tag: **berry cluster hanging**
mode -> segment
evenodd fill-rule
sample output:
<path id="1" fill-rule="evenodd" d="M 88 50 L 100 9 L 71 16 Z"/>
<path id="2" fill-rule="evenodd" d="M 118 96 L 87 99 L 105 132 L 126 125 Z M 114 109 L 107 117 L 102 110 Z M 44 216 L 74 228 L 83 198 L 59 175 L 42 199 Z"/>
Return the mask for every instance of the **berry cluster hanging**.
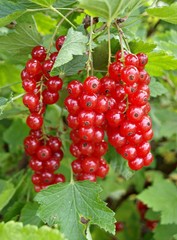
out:
<path id="1" fill-rule="evenodd" d="M 56 42 L 56 47 L 57 51 L 52 53 L 48 56 L 46 49 L 42 46 L 37 46 L 33 48 L 31 54 L 32 58 L 27 61 L 25 69 L 21 72 L 22 85 L 26 93 L 23 97 L 23 102 L 25 106 L 29 109 L 30 113 L 26 120 L 26 122 L 30 129 L 29 135 L 24 140 L 24 144 L 25 152 L 30 156 L 30 160 L 29 164 L 34 173 L 32 176 L 32 181 L 34 185 L 37 192 L 51 184 L 55 184 L 59 182 L 64 182 L 65 178 L 63 174 L 54 173 L 60 166 L 60 162 L 63 157 L 63 153 L 61 149 L 62 144 L 60 139 L 56 136 L 47 135 L 45 132 L 44 119 L 44 115 L 46 111 L 46 106 L 49 105 L 54 104 L 58 101 L 59 97 L 59 91 L 61 90 L 63 83 L 62 79 L 57 76 L 50 76 L 50 72 L 52 68 L 59 51 L 63 44 L 66 36 L 60 36 Z"/>

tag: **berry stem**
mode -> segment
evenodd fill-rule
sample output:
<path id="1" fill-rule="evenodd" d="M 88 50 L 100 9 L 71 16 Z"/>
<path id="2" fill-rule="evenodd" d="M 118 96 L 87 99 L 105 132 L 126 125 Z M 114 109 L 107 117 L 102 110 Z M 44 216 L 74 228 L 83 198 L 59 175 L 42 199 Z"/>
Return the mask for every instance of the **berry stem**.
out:
<path id="1" fill-rule="evenodd" d="M 116 20 L 115 23 L 118 31 L 120 44 L 121 48 L 121 59 L 120 59 L 123 63 L 124 61 L 124 54 L 123 39 L 123 34 L 122 30 Z"/>
<path id="2" fill-rule="evenodd" d="M 59 11 L 55 8 L 52 6 L 50 6 L 50 9 L 55 12 L 60 16 L 66 21 L 74 28 L 76 29 L 76 26 L 65 16 Z M 73 10 L 72 11 L 73 13 Z"/>
<path id="3" fill-rule="evenodd" d="M 92 44 L 93 28 L 93 17 L 90 17 L 90 29 L 89 44 L 88 42 L 89 46 L 89 50 L 88 59 L 86 66 L 87 70 L 87 78 L 90 74 L 90 70 L 91 71 L 91 75 L 93 75 L 93 66 L 92 51 Z"/>
<path id="4" fill-rule="evenodd" d="M 109 65 L 111 64 L 111 45 L 110 32 L 110 24 L 107 24 L 107 28 L 108 38 L 108 67 L 109 69 Z"/>
<path id="5" fill-rule="evenodd" d="M 47 54 L 49 54 L 51 49 L 52 48 L 54 39 L 57 33 L 59 28 L 64 21 L 65 20 L 67 19 L 64 19 L 66 18 L 75 11 L 75 9 L 73 9 L 69 11 L 65 16 L 66 17 L 61 19 L 58 23 L 52 36 L 50 44 L 48 49 Z"/>

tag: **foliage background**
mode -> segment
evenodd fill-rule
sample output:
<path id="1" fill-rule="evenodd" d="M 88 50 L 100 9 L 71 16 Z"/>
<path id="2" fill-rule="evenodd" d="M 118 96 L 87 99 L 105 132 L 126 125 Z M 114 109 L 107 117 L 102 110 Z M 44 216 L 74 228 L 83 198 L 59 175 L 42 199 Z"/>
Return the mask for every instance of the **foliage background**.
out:
<path id="1" fill-rule="evenodd" d="M 106 201 L 115 214 L 116 221 L 123 221 L 126 229 L 114 236 L 94 225 L 91 229 L 92 238 L 105 240 L 109 239 L 130 240 L 145 239 L 162 240 L 173 240 L 177 238 L 177 97 L 177 2 L 173 0 L 155 1 L 123 1 L 115 0 L 111 1 L 105 0 L 91 1 L 81 0 L 77 1 L 73 0 L 19 0 L 0 0 L 0 7 L 0 139 L 0 216 L 2 223 L 0 223 L 0 236 L 3 240 L 10 239 L 36 239 L 64 239 L 59 231 L 45 226 L 39 229 L 33 226 L 40 227 L 44 224 L 41 219 L 56 228 L 60 225 L 60 231 L 70 239 L 85 239 L 84 230 L 89 228 L 80 223 L 77 214 L 70 215 L 71 219 L 70 224 L 67 228 L 63 228 L 60 221 L 51 223 L 52 211 L 63 211 L 64 204 L 59 199 L 58 203 L 54 202 L 54 195 L 63 191 L 59 185 L 53 186 L 44 192 L 38 194 L 34 203 L 35 192 L 30 181 L 31 172 L 28 168 L 28 159 L 23 150 L 23 141 L 29 130 L 25 123 L 28 112 L 22 104 L 21 99 L 23 92 L 21 85 L 20 73 L 30 55 L 31 49 L 36 45 L 41 44 L 48 48 L 57 24 L 61 23 L 57 31 L 57 36 L 67 34 L 71 48 L 69 52 L 63 48 L 61 54 L 62 58 L 58 58 L 53 71 L 63 77 L 65 87 L 71 79 L 84 80 L 86 73 L 84 69 L 87 58 L 84 54 L 87 47 L 87 36 L 83 26 L 84 12 L 72 10 L 84 8 L 87 14 L 99 17 L 99 21 L 94 27 L 93 44 L 94 75 L 101 77 L 107 69 L 108 55 L 107 31 L 97 31 L 106 21 L 109 26 L 115 18 L 129 18 L 120 25 L 133 53 L 144 52 L 149 56 L 149 62 L 146 69 L 152 77 L 150 86 L 151 90 L 151 115 L 153 122 L 154 138 L 151 145 L 155 160 L 151 166 L 135 173 L 129 170 L 125 161 L 120 158 L 111 147 L 106 157 L 110 165 L 110 173 L 106 179 L 98 183 L 103 190 L 100 194 L 99 185 L 88 183 L 89 193 L 84 193 L 85 184 L 74 183 L 73 189 L 80 189 L 79 194 L 75 199 L 79 207 L 82 194 L 88 198 L 87 204 L 96 207 L 90 199 L 97 199 L 98 207 L 104 211 L 98 217 L 103 219 L 100 223 L 91 212 L 91 223 L 96 224 L 108 231 L 113 233 L 113 222 L 112 213 L 108 211 L 102 200 Z M 47 126 L 56 128 L 62 132 L 63 147 L 65 152 L 65 156 L 60 171 L 66 175 L 68 183 L 64 185 L 66 190 L 71 188 L 69 163 L 73 160 L 69 153 L 68 132 L 63 132 L 63 118 L 67 114 L 63 108 L 63 98 L 67 95 L 64 89 L 59 103 L 48 108 L 45 120 Z M 151 220 L 160 220 L 157 228 L 152 232 L 147 230 L 141 220 L 136 208 L 136 199 L 142 200 L 149 208 L 146 217 Z M 120 47 L 118 34 L 116 28 L 111 24 L 111 40 L 112 56 Z M 53 202 L 49 209 L 45 195 Z M 78 209 L 81 215 L 87 217 L 84 209 Z M 72 28 L 68 21 L 62 19 L 69 12 L 67 19 L 73 24 Z M 73 200 L 73 196 L 69 196 L 70 190 L 68 190 L 64 200 L 68 197 Z M 64 218 L 65 214 L 60 213 L 59 217 Z M 72 227 L 76 227 L 74 231 L 70 231 Z M 79 75 L 77 70 L 83 70 Z M 88 232 L 87 239 L 91 239 Z"/>

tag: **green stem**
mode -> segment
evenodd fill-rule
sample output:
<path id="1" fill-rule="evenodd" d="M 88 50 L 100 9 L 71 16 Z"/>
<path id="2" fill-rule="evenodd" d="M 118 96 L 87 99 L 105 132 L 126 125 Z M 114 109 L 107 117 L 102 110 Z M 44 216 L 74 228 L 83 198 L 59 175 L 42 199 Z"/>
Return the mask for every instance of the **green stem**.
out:
<path id="1" fill-rule="evenodd" d="M 107 24 L 108 38 L 108 68 L 111 63 L 111 41 L 110 37 L 111 39 L 110 30 L 110 24 Z"/>
<path id="2" fill-rule="evenodd" d="M 92 44 L 93 38 L 92 40 L 93 32 L 93 17 L 90 18 L 91 23 L 90 25 L 90 29 L 89 44 L 88 42 L 89 46 L 89 51 L 88 60 L 86 66 L 87 64 L 87 78 L 90 74 L 90 69 L 91 71 L 91 75 L 93 75 L 93 66 L 92 51 Z"/>
<path id="3" fill-rule="evenodd" d="M 48 50 L 48 54 L 47 52 L 48 55 L 53 45 L 53 42 L 55 37 L 57 33 L 59 28 L 64 21 L 66 19 L 62 18 L 57 25 L 53 34 L 51 40 Z M 75 9 L 73 9 L 67 13 L 65 17 L 67 18 L 69 15 L 73 13 Z"/>
<path id="4" fill-rule="evenodd" d="M 121 48 L 121 61 L 124 62 L 124 53 L 123 40 L 122 30 L 119 26 L 115 20 L 115 22 L 116 26 L 118 31 L 120 44 Z"/>
<path id="5" fill-rule="evenodd" d="M 21 84 L 21 80 L 20 82 L 16 82 L 16 83 L 9 84 L 5 86 L 0 87 L 0 89 L 11 87 L 11 86 Z"/>
<path id="6" fill-rule="evenodd" d="M 74 28 L 76 29 L 76 26 L 68 19 L 66 18 L 68 17 L 66 17 L 60 12 L 55 8 L 52 6 L 50 6 L 50 10 L 54 11 L 56 13 L 60 16 L 66 21 Z"/>

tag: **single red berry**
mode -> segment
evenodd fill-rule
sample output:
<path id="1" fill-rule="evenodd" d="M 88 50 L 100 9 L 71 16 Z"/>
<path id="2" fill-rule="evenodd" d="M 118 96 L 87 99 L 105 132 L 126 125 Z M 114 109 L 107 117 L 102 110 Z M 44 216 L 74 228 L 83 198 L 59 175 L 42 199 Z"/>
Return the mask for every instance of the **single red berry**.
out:
<path id="1" fill-rule="evenodd" d="M 144 142 L 142 143 L 138 146 L 136 147 L 137 153 L 138 156 L 143 158 L 144 157 L 150 152 L 151 148 L 150 144 L 148 143 L 150 142 Z"/>
<path id="2" fill-rule="evenodd" d="M 32 78 L 34 76 L 31 76 L 27 71 L 25 67 L 21 72 L 21 77 L 22 81 Z"/>
<path id="3" fill-rule="evenodd" d="M 38 159 L 42 161 L 46 161 L 50 159 L 52 155 L 52 152 L 50 147 L 48 146 L 43 145 L 45 146 L 40 146 L 38 149 L 36 154 Z"/>
<path id="4" fill-rule="evenodd" d="M 47 172 L 42 172 L 41 177 L 42 184 L 47 185 L 48 185 L 52 184 L 54 180 L 54 175 L 55 177 L 54 173 L 49 172 L 45 171 Z"/>
<path id="5" fill-rule="evenodd" d="M 135 124 L 130 122 L 131 121 L 126 120 L 122 122 L 120 126 L 120 133 L 121 135 L 126 137 L 129 136 L 130 136 L 136 133 L 137 127 Z"/>
<path id="6" fill-rule="evenodd" d="M 22 86 L 26 92 L 34 92 L 34 91 L 36 88 L 36 81 L 32 79 L 25 79 L 24 81 L 23 79 Z"/>
<path id="7" fill-rule="evenodd" d="M 121 73 L 123 68 L 123 64 L 120 62 L 114 62 L 110 64 L 109 67 L 108 71 L 109 73 L 110 78 L 111 78 L 117 82 L 121 80 Z"/>
<path id="8" fill-rule="evenodd" d="M 54 152 L 53 157 L 57 158 L 59 162 L 60 161 L 62 160 L 64 155 L 62 150 L 61 149 L 56 152 Z"/>
<path id="9" fill-rule="evenodd" d="M 40 115 L 36 113 L 32 113 L 27 117 L 26 122 L 26 123 L 31 129 L 36 130 L 37 130 L 41 129 L 41 128 L 43 124 L 43 117 Z"/>
<path id="10" fill-rule="evenodd" d="M 31 110 L 34 110 L 39 103 L 39 98 L 36 94 L 32 93 L 26 93 L 23 97 L 23 104 Z"/>
<path id="11" fill-rule="evenodd" d="M 108 132 L 108 139 L 110 144 L 116 148 L 120 148 L 126 144 L 126 139 L 125 137 L 120 135 L 119 130 L 112 130 Z"/>
<path id="12" fill-rule="evenodd" d="M 76 178 L 78 181 L 83 181 L 87 180 L 92 182 L 96 182 L 96 175 L 93 173 L 80 173 L 82 174 L 78 174 Z"/>
<path id="13" fill-rule="evenodd" d="M 87 157 L 83 159 L 81 164 L 82 168 L 85 173 L 92 173 L 96 172 L 99 166 L 99 159 L 94 157 Z"/>
<path id="14" fill-rule="evenodd" d="M 123 158 L 127 159 L 129 161 L 134 160 L 137 156 L 137 152 L 136 148 L 130 145 L 126 145 L 122 147 L 120 151 L 121 154 Z"/>
<path id="15" fill-rule="evenodd" d="M 36 151 L 39 147 L 40 145 L 40 141 L 34 136 L 27 136 L 24 140 L 24 147 L 25 151 L 28 155 L 32 155 L 36 153 Z"/>
<path id="16" fill-rule="evenodd" d="M 56 45 L 55 43 L 56 47 L 56 49 L 59 51 L 64 43 L 65 39 L 66 41 L 66 36 L 59 36 L 56 41 Z"/>
<path id="17" fill-rule="evenodd" d="M 81 152 L 78 144 L 72 143 L 70 146 L 70 151 L 73 156 L 77 158 L 79 158 L 81 156 Z"/>
<path id="18" fill-rule="evenodd" d="M 133 145 L 138 145 L 142 143 L 144 138 L 143 137 L 141 134 L 135 133 L 135 134 L 128 137 L 127 138 L 128 142 Z"/>
<path id="19" fill-rule="evenodd" d="M 73 96 L 72 97 L 72 98 L 76 98 L 82 93 L 83 89 L 83 84 L 81 83 L 77 80 L 75 80 L 71 81 L 68 85 L 67 88 L 69 95 Z"/>
<path id="20" fill-rule="evenodd" d="M 82 165 L 81 167 L 82 160 L 80 159 L 76 159 L 71 163 L 72 169 L 74 174 L 78 174 L 83 172 Z"/>
<path id="21" fill-rule="evenodd" d="M 47 60 L 45 60 L 42 65 L 42 71 L 45 76 L 45 77 L 49 78 L 50 76 L 50 72 L 52 69 L 54 62 L 49 59 Z"/>
<path id="22" fill-rule="evenodd" d="M 79 145 L 79 149 L 82 155 L 84 155 L 89 156 L 93 154 L 94 149 L 94 145 L 90 142 L 84 141 L 80 141 Z"/>
<path id="23" fill-rule="evenodd" d="M 45 89 L 42 93 L 43 99 L 43 103 L 46 104 L 53 104 L 57 102 L 59 98 L 59 96 L 58 92 L 50 92 L 49 90 Z"/>
<path id="24" fill-rule="evenodd" d="M 124 87 L 121 85 L 117 85 L 119 86 L 116 86 L 114 93 L 113 92 L 112 96 L 117 102 L 123 101 L 125 99 L 126 95 Z"/>
<path id="25" fill-rule="evenodd" d="M 148 101 L 149 97 L 149 94 L 145 91 L 138 90 L 133 94 L 128 96 L 128 99 L 130 103 L 137 106 L 141 106 L 145 105 Z"/>
<path id="26" fill-rule="evenodd" d="M 99 79 L 97 77 L 93 76 L 88 76 L 90 77 L 87 77 L 83 84 L 84 91 L 86 91 L 88 93 L 98 93 L 100 89 L 101 85 L 101 83 Z"/>
<path id="27" fill-rule="evenodd" d="M 105 178 L 109 171 L 109 166 L 104 159 L 100 159 L 99 164 L 99 166 L 95 174 L 96 174 L 96 176 L 101 178 Z"/>
<path id="28" fill-rule="evenodd" d="M 46 50 L 43 46 L 37 46 L 32 49 L 32 53 L 31 54 L 33 59 L 40 61 L 38 62 L 43 62 L 45 59 L 47 55 Z"/>
<path id="29" fill-rule="evenodd" d="M 42 136 L 43 135 L 41 129 L 39 130 L 35 130 L 31 129 L 30 131 L 30 135 L 38 139 L 40 139 Z"/>
<path id="30" fill-rule="evenodd" d="M 90 127 L 88 126 L 93 126 L 95 122 L 95 119 L 96 115 L 94 111 L 87 111 L 83 110 L 79 112 L 78 117 L 79 126 L 85 126 Z"/>
<path id="31" fill-rule="evenodd" d="M 63 83 L 62 79 L 57 76 L 53 76 L 55 77 L 51 77 L 45 82 L 47 83 L 45 83 L 49 91 L 50 92 L 54 92 L 54 93 L 59 91 L 60 90 L 61 90 Z"/>
<path id="32" fill-rule="evenodd" d="M 115 81 L 109 77 L 108 76 L 104 76 L 104 77 L 100 79 L 101 85 L 100 92 L 105 95 L 106 93 L 106 95 L 110 95 L 115 91 L 116 85 Z"/>
<path id="33" fill-rule="evenodd" d="M 93 156 L 98 157 L 102 156 L 106 153 L 108 149 L 108 145 L 106 141 L 105 143 L 104 139 L 102 142 L 96 143 L 94 147 L 94 151 Z"/>
<path id="34" fill-rule="evenodd" d="M 98 113 L 103 113 L 107 111 L 109 107 L 108 97 L 107 99 L 107 97 L 103 95 L 99 95 L 97 99 L 97 104 L 95 108 L 95 111 Z"/>
<path id="35" fill-rule="evenodd" d="M 74 116 L 70 114 L 67 116 L 67 123 L 69 127 L 73 129 L 77 129 L 79 126 L 78 116 Z"/>
<path id="36" fill-rule="evenodd" d="M 127 101 L 125 100 L 120 102 L 116 105 L 118 106 L 116 106 L 120 113 L 125 113 L 125 112 L 127 108 Z"/>
<path id="37" fill-rule="evenodd" d="M 140 132 L 144 133 L 148 131 L 152 128 L 152 121 L 150 117 L 151 116 L 143 116 L 142 120 L 138 123 L 137 128 Z"/>
<path id="38" fill-rule="evenodd" d="M 135 83 L 131 85 L 125 85 L 124 87 L 125 93 L 129 95 L 135 93 L 136 92 L 138 88 L 138 84 L 136 83 Z"/>
<path id="39" fill-rule="evenodd" d="M 122 51 L 120 50 L 118 51 L 117 51 L 115 55 L 116 61 L 118 61 L 118 63 L 123 56 L 122 55 Z M 123 52 L 124 58 L 125 58 L 127 54 L 128 56 L 128 53 L 125 49 Z"/>
<path id="40" fill-rule="evenodd" d="M 42 170 L 44 169 L 43 162 L 35 157 L 33 157 L 30 159 L 30 163 L 29 164 L 31 169 L 34 171 L 38 172 L 39 171 L 44 171 Z"/>
<path id="41" fill-rule="evenodd" d="M 41 115 L 44 113 L 45 113 L 46 108 L 46 104 L 45 106 L 42 102 L 38 102 L 40 103 L 33 109 L 29 109 L 31 113 L 37 113 Z"/>
<path id="42" fill-rule="evenodd" d="M 146 220 L 145 223 L 146 223 L 146 227 L 150 230 L 153 231 L 157 226 L 159 222 L 158 220 Z"/>
<path id="43" fill-rule="evenodd" d="M 80 109 L 80 107 L 77 99 L 75 99 L 71 96 L 69 96 L 65 98 L 64 103 L 64 104 L 66 108 L 69 113 L 75 115 L 79 113 Z"/>
<path id="44" fill-rule="evenodd" d="M 73 129 L 70 133 L 70 138 L 73 142 L 77 144 L 78 142 L 79 144 L 80 139 L 78 131 L 78 129 Z"/>
<path id="45" fill-rule="evenodd" d="M 144 141 L 150 141 L 153 137 L 153 132 L 152 128 L 148 131 L 143 133 L 143 137 Z"/>
<path id="46" fill-rule="evenodd" d="M 144 166 L 148 166 L 152 163 L 154 158 L 151 152 L 150 152 L 143 158 L 144 162 Z"/>
<path id="47" fill-rule="evenodd" d="M 144 163 L 143 158 L 136 158 L 132 161 L 128 161 L 128 163 L 129 167 L 133 170 L 140 170 L 144 165 Z"/>
<path id="48" fill-rule="evenodd" d="M 139 84 L 138 89 L 139 90 L 147 92 L 148 96 L 150 96 L 150 89 L 148 85 L 146 84 Z"/>
<path id="49" fill-rule="evenodd" d="M 60 149 L 62 145 L 61 140 L 57 137 L 50 136 L 48 141 L 47 144 L 50 148 L 52 151 L 53 152 L 57 152 L 59 149 L 60 151 Z"/>
<path id="50" fill-rule="evenodd" d="M 108 102 L 108 110 L 114 109 L 118 107 L 117 103 L 115 99 L 113 97 L 109 96 L 108 98 L 107 96 Z"/>
<path id="51" fill-rule="evenodd" d="M 56 174 L 54 175 L 54 179 L 53 183 L 55 184 L 60 183 L 64 183 L 66 180 L 64 175 L 62 174 Z"/>
<path id="52" fill-rule="evenodd" d="M 31 178 L 32 182 L 34 185 L 38 185 L 38 186 L 42 184 L 42 175 L 38 173 L 34 173 Z"/>
<path id="53" fill-rule="evenodd" d="M 26 71 L 31 75 L 35 75 L 39 74 L 42 70 L 42 66 L 41 66 L 40 62 L 34 59 L 30 59 L 26 64 Z"/>
<path id="54" fill-rule="evenodd" d="M 57 170 L 60 166 L 60 162 L 57 157 L 53 156 L 51 157 L 47 160 L 45 162 L 44 166 L 46 171 L 51 172 L 53 172 Z"/>
<path id="55" fill-rule="evenodd" d="M 124 226 L 123 222 L 116 221 L 118 222 L 115 223 L 116 233 L 124 230 Z"/>
<path id="56" fill-rule="evenodd" d="M 151 111 L 151 107 L 149 102 L 148 101 L 145 105 L 141 106 L 142 109 L 145 115 L 146 115 Z"/>
<path id="57" fill-rule="evenodd" d="M 127 54 L 125 57 L 125 61 L 124 62 L 126 66 L 131 65 L 135 66 L 136 67 L 140 66 L 139 65 L 139 58 L 134 54 Z"/>
<path id="58" fill-rule="evenodd" d="M 144 115 L 144 113 L 141 107 L 134 106 L 130 106 L 127 111 L 126 113 L 127 117 L 131 122 L 136 123 L 141 121 Z"/>
<path id="59" fill-rule="evenodd" d="M 80 107 L 81 107 L 86 110 L 91 110 L 95 108 L 97 103 L 97 95 L 95 94 L 89 94 L 83 93 L 80 98 L 79 101 L 79 103 Z"/>
<path id="60" fill-rule="evenodd" d="M 95 131 L 94 127 L 81 127 L 80 126 L 79 130 L 78 134 L 79 132 L 79 137 L 84 140 L 88 141 L 92 141 L 94 136 Z"/>
<path id="61" fill-rule="evenodd" d="M 138 53 L 137 56 L 139 60 L 139 68 L 142 69 L 143 69 L 148 62 L 148 58 L 146 54 L 142 53 Z"/>
<path id="62" fill-rule="evenodd" d="M 54 52 L 50 54 L 50 60 L 54 62 L 55 62 L 56 59 L 58 55 L 58 52 Z"/>
<path id="63" fill-rule="evenodd" d="M 122 81 L 124 81 L 127 85 L 131 85 L 138 82 L 139 78 L 139 72 L 137 68 L 133 66 L 127 66 L 123 68 L 121 73 L 121 77 Z"/>
<path id="64" fill-rule="evenodd" d="M 93 142 L 96 143 L 102 142 L 102 141 L 104 138 L 104 130 L 101 128 L 97 128 L 99 127 L 95 128 L 94 133 Z"/>
<path id="65" fill-rule="evenodd" d="M 106 121 L 104 113 L 97 113 L 95 117 L 95 120 L 94 125 L 99 127 L 104 125 Z"/>

